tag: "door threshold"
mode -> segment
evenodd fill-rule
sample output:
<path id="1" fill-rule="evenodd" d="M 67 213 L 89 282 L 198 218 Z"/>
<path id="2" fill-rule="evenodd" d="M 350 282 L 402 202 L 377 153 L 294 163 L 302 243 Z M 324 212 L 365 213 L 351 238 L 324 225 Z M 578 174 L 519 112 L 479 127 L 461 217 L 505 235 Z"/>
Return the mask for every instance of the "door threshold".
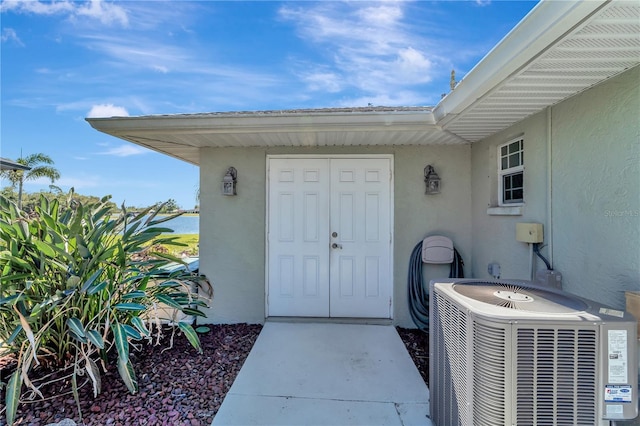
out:
<path id="1" fill-rule="evenodd" d="M 337 318 L 315 317 L 276 317 L 272 316 L 266 318 L 264 322 L 279 322 L 302 323 L 322 323 L 345 324 L 379 325 L 393 325 L 393 320 L 388 318 Z"/>

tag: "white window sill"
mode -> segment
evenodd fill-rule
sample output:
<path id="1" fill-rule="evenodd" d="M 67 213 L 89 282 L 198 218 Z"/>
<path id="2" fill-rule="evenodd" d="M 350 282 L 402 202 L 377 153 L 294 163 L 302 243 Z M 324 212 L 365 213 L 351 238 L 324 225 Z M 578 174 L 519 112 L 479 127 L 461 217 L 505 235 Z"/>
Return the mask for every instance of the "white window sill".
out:
<path id="1" fill-rule="evenodd" d="M 499 216 L 522 216 L 522 206 L 510 206 L 508 207 L 490 207 L 486 210 L 488 215 Z"/>

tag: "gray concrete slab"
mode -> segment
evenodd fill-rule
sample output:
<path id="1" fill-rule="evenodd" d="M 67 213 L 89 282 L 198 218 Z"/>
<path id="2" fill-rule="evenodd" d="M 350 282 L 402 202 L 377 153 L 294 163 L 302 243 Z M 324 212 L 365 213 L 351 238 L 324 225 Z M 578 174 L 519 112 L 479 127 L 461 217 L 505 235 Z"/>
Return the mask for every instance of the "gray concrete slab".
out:
<path id="1" fill-rule="evenodd" d="M 429 391 L 393 326 L 348 324 L 267 322 L 213 421 L 213 426 L 250 425 L 431 425 L 429 418 Z"/>

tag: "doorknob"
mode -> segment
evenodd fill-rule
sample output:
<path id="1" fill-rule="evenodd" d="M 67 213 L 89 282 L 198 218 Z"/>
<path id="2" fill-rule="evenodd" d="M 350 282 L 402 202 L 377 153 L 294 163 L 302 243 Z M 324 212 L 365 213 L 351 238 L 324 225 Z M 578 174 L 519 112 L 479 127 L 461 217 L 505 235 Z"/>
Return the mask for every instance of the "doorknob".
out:
<path id="1" fill-rule="evenodd" d="M 334 243 L 330 246 L 334 249 L 342 249 L 342 245 L 340 244 Z"/>
<path id="2" fill-rule="evenodd" d="M 335 238 L 338 236 L 338 233 L 334 231 L 332 234 L 332 237 Z"/>

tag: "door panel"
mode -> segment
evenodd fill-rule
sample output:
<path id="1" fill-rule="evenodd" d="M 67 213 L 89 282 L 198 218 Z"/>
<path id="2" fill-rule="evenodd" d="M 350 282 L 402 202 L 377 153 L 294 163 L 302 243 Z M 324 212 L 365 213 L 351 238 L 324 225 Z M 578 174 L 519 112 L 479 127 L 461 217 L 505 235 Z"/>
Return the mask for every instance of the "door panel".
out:
<path id="1" fill-rule="evenodd" d="M 391 314 L 391 230 L 390 159 L 271 159 L 269 163 L 268 259 L 268 316 L 360 317 L 389 318 Z"/>
<path id="2" fill-rule="evenodd" d="M 269 165 L 269 228 L 268 239 L 269 261 L 268 288 L 268 312 L 270 316 L 304 316 L 325 317 L 329 316 L 329 300 L 328 275 L 329 255 L 328 251 L 329 237 L 327 230 L 329 225 L 327 188 L 329 184 L 327 159 L 271 159 Z"/>
<path id="3" fill-rule="evenodd" d="M 330 317 L 360 317 L 389 318 L 391 297 L 390 254 L 391 243 L 390 206 L 390 159 L 331 159 L 331 193 L 330 197 L 331 219 L 331 232 L 337 232 L 337 237 L 332 237 L 330 277 Z M 335 269 L 334 264 L 340 265 Z"/>

